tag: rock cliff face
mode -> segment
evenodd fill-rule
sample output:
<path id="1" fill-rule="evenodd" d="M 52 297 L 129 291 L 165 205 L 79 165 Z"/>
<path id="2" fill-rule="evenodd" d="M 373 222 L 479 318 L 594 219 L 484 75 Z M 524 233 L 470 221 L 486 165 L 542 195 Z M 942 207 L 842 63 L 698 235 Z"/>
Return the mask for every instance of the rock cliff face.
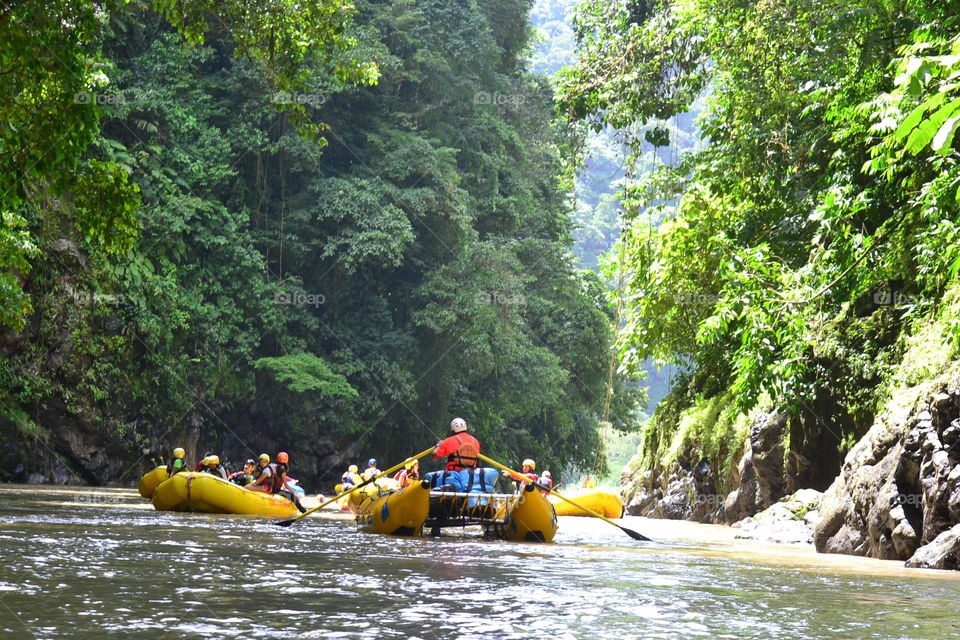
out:
<path id="1" fill-rule="evenodd" d="M 673 519 L 689 519 L 704 522 L 734 523 L 761 512 L 785 497 L 803 489 L 823 490 L 827 488 L 840 466 L 836 437 L 831 437 L 831 431 L 817 428 L 814 412 L 790 418 L 777 412 L 769 411 L 758 414 L 751 425 L 744 452 L 735 469 L 725 470 L 700 457 L 696 451 L 682 455 L 665 471 L 659 467 L 640 473 L 626 471 L 622 477 L 624 501 L 630 514 Z M 789 441 L 791 454 L 786 454 Z"/>
<path id="2" fill-rule="evenodd" d="M 789 418 L 774 412 L 762 413 L 753 419 L 740 461 L 733 470 L 715 470 L 694 450 L 681 455 L 668 469 L 659 468 L 623 473 L 624 498 L 629 514 L 736 524 L 747 534 L 757 528 L 757 537 L 788 539 L 781 531 L 762 531 L 763 519 L 756 514 L 783 506 L 778 501 L 803 489 L 826 490 L 815 519 L 804 518 L 808 528 L 813 525 L 812 540 L 819 551 L 907 561 L 908 566 L 957 569 L 960 552 L 960 364 L 941 369 L 943 375 L 897 392 L 885 403 L 869 430 L 839 464 L 837 442 L 809 437 L 817 414 Z M 831 467 L 836 478 L 823 482 Z M 818 415 L 829 416 L 829 411 L 821 410 Z M 806 538 L 798 533 L 795 542 Z"/>
<path id="3" fill-rule="evenodd" d="M 909 389 L 895 396 L 867 434 L 847 455 L 840 475 L 826 493 L 820 512 L 821 519 L 815 529 L 815 543 L 818 551 L 853 554 L 889 559 L 911 559 L 911 566 L 955 565 L 943 550 L 957 547 L 957 532 L 939 540 L 960 522 L 960 378 L 954 373 L 927 384 Z"/>

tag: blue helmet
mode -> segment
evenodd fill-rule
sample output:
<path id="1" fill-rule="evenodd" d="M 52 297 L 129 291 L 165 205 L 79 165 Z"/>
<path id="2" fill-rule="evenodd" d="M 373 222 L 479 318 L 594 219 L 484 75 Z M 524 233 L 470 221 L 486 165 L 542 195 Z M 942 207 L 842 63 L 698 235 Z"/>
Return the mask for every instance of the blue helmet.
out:
<path id="1" fill-rule="evenodd" d="M 378 461 L 374 458 L 372 458 L 368 460 L 368 466 L 376 466 L 377 462 Z"/>

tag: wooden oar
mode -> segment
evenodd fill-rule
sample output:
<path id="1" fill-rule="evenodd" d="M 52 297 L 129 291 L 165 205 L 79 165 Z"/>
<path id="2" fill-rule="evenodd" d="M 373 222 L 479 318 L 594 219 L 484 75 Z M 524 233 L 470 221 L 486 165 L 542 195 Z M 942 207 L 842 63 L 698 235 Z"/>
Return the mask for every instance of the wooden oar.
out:
<path id="1" fill-rule="evenodd" d="M 358 490 L 362 487 L 371 483 L 378 479 L 396 471 L 413 461 L 423 457 L 433 452 L 436 446 L 434 446 L 412 457 L 405 460 L 397 465 L 386 470 L 375 476 L 368 479 L 337 495 L 302 513 L 294 518 L 272 523 L 278 526 L 287 527 L 310 514 L 335 501 Z"/>
<path id="2" fill-rule="evenodd" d="M 585 512 L 606 522 L 618 528 L 635 540 L 644 541 L 651 541 L 651 539 L 637 532 L 622 526 L 600 514 L 572 500 L 537 482 L 531 482 L 534 486 L 555 496 L 571 504 Z M 480 453 L 476 457 L 508 473 L 518 479 L 525 478 L 525 476 Z"/>

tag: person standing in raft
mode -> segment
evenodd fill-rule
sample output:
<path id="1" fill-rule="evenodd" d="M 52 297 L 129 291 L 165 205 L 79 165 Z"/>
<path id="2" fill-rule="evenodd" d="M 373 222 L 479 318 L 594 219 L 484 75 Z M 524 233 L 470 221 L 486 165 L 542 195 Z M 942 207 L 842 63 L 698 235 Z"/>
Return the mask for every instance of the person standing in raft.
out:
<path id="1" fill-rule="evenodd" d="M 254 473 L 256 465 L 255 461 L 252 459 L 246 459 L 243 470 L 232 474 L 228 478 L 229 481 L 239 486 L 244 487 L 250 484 L 254 481 Z"/>
<path id="2" fill-rule="evenodd" d="M 187 466 L 185 460 L 185 449 L 178 447 L 173 450 L 172 459 L 166 464 L 166 471 L 169 478 L 178 473 L 187 471 Z"/>
<path id="3" fill-rule="evenodd" d="M 534 460 L 530 458 L 523 460 L 521 474 L 517 475 L 503 471 L 502 474 L 510 477 L 512 481 L 516 486 L 516 493 L 522 493 L 527 486 L 532 483 L 538 482 L 538 478 L 535 472 L 536 464 Z"/>
<path id="4" fill-rule="evenodd" d="M 433 453 L 434 458 L 447 458 L 445 470 L 450 471 L 457 471 L 467 468 L 475 468 L 477 464 L 477 457 L 480 451 L 480 443 L 476 438 L 467 432 L 468 427 L 465 421 L 458 417 L 453 420 L 450 425 L 451 435 L 438 443 Z"/>
<path id="5" fill-rule="evenodd" d="M 404 465 L 406 466 L 393 477 L 398 483 L 399 488 L 403 488 L 411 484 L 419 479 L 419 460 L 414 460 Z"/>

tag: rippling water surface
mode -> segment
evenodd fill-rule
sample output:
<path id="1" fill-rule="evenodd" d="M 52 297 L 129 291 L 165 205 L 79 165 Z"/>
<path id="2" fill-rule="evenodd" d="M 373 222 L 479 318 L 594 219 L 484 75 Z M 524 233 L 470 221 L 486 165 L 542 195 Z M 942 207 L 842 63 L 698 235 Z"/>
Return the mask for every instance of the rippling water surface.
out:
<path id="1" fill-rule="evenodd" d="M 157 513 L 133 492 L 112 490 L 63 490 L 0 487 L 0 633 L 29 638 L 99 637 L 318 638 L 476 639 L 657 638 L 886 638 L 921 639 L 960 638 L 960 581 L 952 573 L 904 571 L 894 564 L 820 556 L 765 545 L 733 544 L 727 539 L 675 540 L 691 526 L 627 518 L 623 524 L 659 537 L 657 543 L 636 543 L 612 526 L 592 519 L 564 518 L 555 545 L 538 545 L 482 541 L 476 538 L 398 539 L 358 533 L 348 520 L 311 517 L 285 530 L 253 518 Z"/>

